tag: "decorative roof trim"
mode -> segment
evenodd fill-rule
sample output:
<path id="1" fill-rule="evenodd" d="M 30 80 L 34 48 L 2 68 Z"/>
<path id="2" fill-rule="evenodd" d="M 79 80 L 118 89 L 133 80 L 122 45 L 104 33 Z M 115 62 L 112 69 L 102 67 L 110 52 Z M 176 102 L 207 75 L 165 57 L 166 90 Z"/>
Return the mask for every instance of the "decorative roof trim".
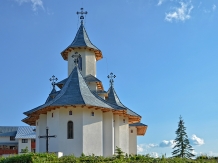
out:
<path id="1" fill-rule="evenodd" d="M 136 127 L 137 129 L 137 135 L 140 136 L 144 136 L 147 130 L 148 126 L 142 123 L 132 123 L 134 124 L 129 124 L 129 127 Z"/>

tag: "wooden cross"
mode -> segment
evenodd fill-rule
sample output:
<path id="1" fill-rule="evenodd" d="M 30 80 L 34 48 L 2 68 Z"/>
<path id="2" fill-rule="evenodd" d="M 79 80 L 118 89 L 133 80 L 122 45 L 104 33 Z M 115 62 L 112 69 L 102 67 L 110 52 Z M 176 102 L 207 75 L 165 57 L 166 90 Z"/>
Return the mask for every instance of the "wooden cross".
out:
<path id="1" fill-rule="evenodd" d="M 114 78 L 116 78 L 116 74 L 115 76 L 111 71 L 110 75 L 106 76 L 110 79 L 110 83 L 112 86 L 114 82 Z"/>
<path id="2" fill-rule="evenodd" d="M 77 16 L 78 15 L 80 14 L 80 18 L 82 22 L 84 18 L 83 14 L 88 14 L 88 12 L 86 10 L 84 13 L 83 8 L 81 8 L 81 12 L 77 12 Z"/>
<path id="3" fill-rule="evenodd" d="M 49 136 L 48 132 L 49 128 L 47 126 L 46 129 L 46 135 L 44 136 L 40 136 L 37 138 L 45 138 L 46 140 L 46 151 L 48 154 L 48 139 L 51 138 L 56 138 L 56 135 Z"/>

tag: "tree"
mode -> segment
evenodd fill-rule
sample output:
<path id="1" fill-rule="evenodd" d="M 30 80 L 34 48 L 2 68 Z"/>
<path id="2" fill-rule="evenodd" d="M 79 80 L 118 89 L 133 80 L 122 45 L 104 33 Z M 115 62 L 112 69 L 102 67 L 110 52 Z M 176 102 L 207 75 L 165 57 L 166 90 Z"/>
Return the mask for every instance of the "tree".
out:
<path id="1" fill-rule="evenodd" d="M 115 153 L 117 154 L 117 158 L 119 158 L 119 159 L 124 157 L 124 152 L 121 150 L 122 149 L 116 146 Z"/>
<path id="2" fill-rule="evenodd" d="M 28 148 L 27 145 L 25 149 L 21 149 L 21 153 L 28 153 L 29 151 L 28 152 Z"/>
<path id="3" fill-rule="evenodd" d="M 190 144 L 188 137 L 185 131 L 186 129 L 185 125 L 184 127 L 184 122 L 181 116 L 180 115 L 180 119 L 178 124 L 178 128 L 175 133 L 176 133 L 177 136 L 175 140 L 174 139 L 175 144 L 176 145 L 172 148 L 175 149 L 172 153 L 173 157 L 190 158 L 196 156 L 192 153 L 190 153 L 194 150 Z"/>

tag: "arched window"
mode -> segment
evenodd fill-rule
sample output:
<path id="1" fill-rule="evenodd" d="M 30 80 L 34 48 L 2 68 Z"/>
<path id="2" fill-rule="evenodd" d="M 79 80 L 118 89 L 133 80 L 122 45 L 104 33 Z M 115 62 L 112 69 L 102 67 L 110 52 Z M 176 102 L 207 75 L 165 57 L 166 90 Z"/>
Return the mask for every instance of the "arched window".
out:
<path id="1" fill-rule="evenodd" d="M 69 111 L 69 115 L 72 115 L 72 111 Z"/>
<path id="2" fill-rule="evenodd" d="M 82 70 L 82 58 L 83 57 L 79 56 L 78 61 L 78 66 L 80 70 L 81 72 Z"/>
<path id="3" fill-rule="evenodd" d="M 68 133 L 68 139 L 73 139 L 73 122 L 71 121 L 69 121 L 67 125 Z"/>

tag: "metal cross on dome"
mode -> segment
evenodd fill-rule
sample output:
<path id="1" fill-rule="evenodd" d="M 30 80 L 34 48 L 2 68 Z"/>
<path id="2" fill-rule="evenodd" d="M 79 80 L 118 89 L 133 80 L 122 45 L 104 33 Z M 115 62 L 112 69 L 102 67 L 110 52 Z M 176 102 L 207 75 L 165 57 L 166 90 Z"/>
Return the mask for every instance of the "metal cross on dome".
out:
<path id="1" fill-rule="evenodd" d="M 57 78 L 53 75 L 49 80 L 53 83 L 52 84 L 53 88 L 55 86 L 55 82 L 59 79 Z"/>
<path id="2" fill-rule="evenodd" d="M 83 8 L 81 8 L 81 12 L 77 12 L 77 15 L 81 14 L 80 15 L 81 23 L 83 21 L 84 17 L 83 15 L 85 14 L 89 14 L 88 13 L 86 10 L 84 13 Z"/>
<path id="3" fill-rule="evenodd" d="M 110 80 L 110 84 L 113 85 L 114 81 L 114 78 L 116 78 L 116 74 L 115 76 L 112 72 L 107 76 Z"/>
<path id="4" fill-rule="evenodd" d="M 74 56 L 73 54 L 72 57 L 74 60 L 75 65 L 77 66 L 79 61 L 79 57 L 81 57 L 80 53 L 79 55 L 78 52 L 75 52 Z"/>

